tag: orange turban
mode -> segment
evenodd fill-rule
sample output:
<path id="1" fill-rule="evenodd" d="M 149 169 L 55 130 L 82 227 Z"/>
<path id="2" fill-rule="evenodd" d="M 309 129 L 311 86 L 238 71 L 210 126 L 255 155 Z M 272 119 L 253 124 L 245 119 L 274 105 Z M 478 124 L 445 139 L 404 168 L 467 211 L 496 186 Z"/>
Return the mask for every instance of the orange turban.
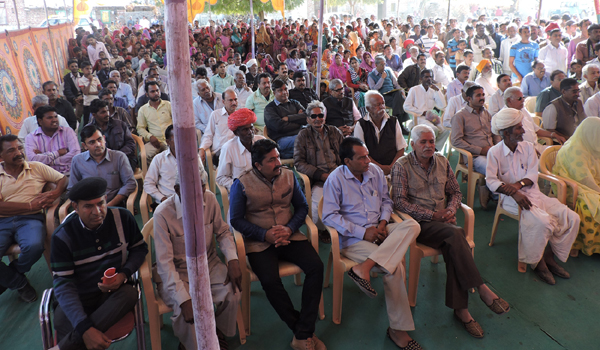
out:
<path id="1" fill-rule="evenodd" d="M 227 123 L 228 128 L 233 132 L 239 127 L 245 125 L 251 124 L 256 122 L 257 118 L 254 112 L 247 108 L 242 108 L 229 115 Z"/>
<path id="2" fill-rule="evenodd" d="M 490 60 L 486 59 L 482 59 L 476 67 L 476 69 L 480 72 L 482 72 L 483 68 L 488 64 L 492 65 L 491 64 Z"/>

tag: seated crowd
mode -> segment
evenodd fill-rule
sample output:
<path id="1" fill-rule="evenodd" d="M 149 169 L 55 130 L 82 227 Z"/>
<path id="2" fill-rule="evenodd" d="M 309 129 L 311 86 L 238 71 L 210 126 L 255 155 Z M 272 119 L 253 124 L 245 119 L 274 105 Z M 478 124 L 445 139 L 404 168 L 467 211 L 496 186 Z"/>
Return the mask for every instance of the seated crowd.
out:
<path id="1" fill-rule="evenodd" d="M 405 281 L 404 257 L 413 241 L 440 250 L 447 267 L 445 303 L 472 337 L 483 338 L 484 330 L 468 311 L 469 290 L 476 290 L 484 304 L 497 315 L 510 311 L 510 305 L 483 283 L 464 229 L 456 224 L 463 194 L 443 149 L 453 147 L 471 155 L 472 169 L 485 177 L 478 189 L 481 208 L 487 209 L 491 201 L 519 218 L 518 262 L 530 265 L 538 278 L 551 285 L 571 275 L 555 259 L 565 263 L 570 255 L 600 253 L 600 178 L 599 159 L 600 111 L 600 26 L 586 19 L 577 23 L 554 18 L 541 25 L 497 22 L 482 15 L 459 28 L 456 18 L 443 27 L 441 20 L 406 21 L 332 17 L 324 28 L 322 60 L 318 62 L 318 24 L 309 20 L 259 24 L 253 49 L 247 23 L 201 26 L 196 21 L 189 31 L 194 120 L 197 134 L 200 185 L 203 191 L 207 254 L 218 337 L 222 350 L 236 331 L 236 318 L 242 291 L 241 272 L 233 231 L 240 232 L 250 266 L 273 308 L 292 333 L 292 349 L 327 349 L 314 332 L 323 288 L 324 264 L 301 228 L 307 220 L 316 224 L 320 242 L 331 243 L 327 226 L 338 231 L 340 253 L 357 264 L 346 273 L 369 298 L 379 295 L 371 284 L 371 272 L 382 273 L 390 339 L 402 349 L 422 349 L 408 333 L 415 329 Z M 186 259 L 180 179 L 177 169 L 176 134 L 169 95 L 177 91 L 169 84 L 164 27 L 156 23 L 142 33 L 126 26 L 111 33 L 107 27 L 89 34 L 79 27 L 70 42 L 68 68 L 61 91 L 58 82 L 44 82 L 41 94 L 30 100 L 35 114 L 25 120 L 18 135 L 0 135 L 0 254 L 17 243 L 22 253 L 9 264 L 0 261 L 0 293 L 14 289 L 25 302 L 34 302 L 38 296 L 25 275 L 48 248 L 58 306 L 54 315 L 59 349 L 108 348 L 111 340 L 104 333 L 137 304 L 138 296 L 131 280 L 149 252 L 133 214 L 125 209 L 128 197 L 137 193 L 136 177 L 142 167 L 143 190 L 156 205 L 153 217 L 159 295 L 173 311 L 172 326 L 182 349 L 196 349 L 197 344 Z M 540 156 L 551 144 L 561 145 L 552 173 L 579 183 L 578 197 L 565 203 L 547 195 L 552 189 L 538 187 Z M 300 310 L 296 308 L 281 281 L 277 267 L 280 260 L 296 264 L 305 274 Z M 53 233 L 50 247 L 45 247 L 44 209 L 68 198 L 74 211 Z M 216 195 L 208 189 L 210 177 L 230 204 L 224 219 Z M 105 267 L 115 267 L 118 274 L 114 281 L 100 284 Z M 140 146 L 147 158 L 140 159 Z"/>

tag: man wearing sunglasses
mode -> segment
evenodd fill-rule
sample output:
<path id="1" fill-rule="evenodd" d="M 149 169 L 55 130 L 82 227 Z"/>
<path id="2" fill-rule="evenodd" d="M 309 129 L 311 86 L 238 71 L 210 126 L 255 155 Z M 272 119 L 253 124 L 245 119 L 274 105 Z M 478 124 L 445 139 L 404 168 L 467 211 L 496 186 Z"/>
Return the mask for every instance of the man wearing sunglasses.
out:
<path id="1" fill-rule="evenodd" d="M 324 104 L 318 101 L 314 101 L 307 105 L 307 126 L 299 132 L 294 144 L 294 164 L 298 172 L 305 174 L 311 179 L 312 207 L 312 217 L 320 231 L 326 230 L 324 226 L 318 218 L 318 204 L 323 194 L 323 185 L 332 171 L 342 164 L 339 154 L 340 145 L 344 138 L 342 132 L 336 127 L 332 125 L 326 125 L 327 113 L 332 111 L 325 108 Z M 322 232 L 319 236 L 323 236 Z"/>
<path id="2" fill-rule="evenodd" d="M 331 96 L 323 100 L 323 104 L 329 112 L 328 115 L 327 124 L 338 127 L 342 132 L 344 136 L 348 136 L 352 134 L 356 122 L 361 118 L 361 114 L 352 99 L 344 96 L 344 87 L 343 82 L 339 79 L 332 79 L 329 86 L 330 88 Z"/>

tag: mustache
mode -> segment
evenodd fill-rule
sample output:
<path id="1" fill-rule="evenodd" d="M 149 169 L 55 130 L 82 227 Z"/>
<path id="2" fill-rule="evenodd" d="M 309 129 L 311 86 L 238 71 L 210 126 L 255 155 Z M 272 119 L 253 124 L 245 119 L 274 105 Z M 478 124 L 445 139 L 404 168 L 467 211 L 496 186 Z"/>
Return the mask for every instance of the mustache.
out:
<path id="1" fill-rule="evenodd" d="M 15 161 L 19 159 L 24 159 L 24 156 L 22 155 L 18 155 L 20 156 L 15 156 L 13 159 L 13 161 Z"/>

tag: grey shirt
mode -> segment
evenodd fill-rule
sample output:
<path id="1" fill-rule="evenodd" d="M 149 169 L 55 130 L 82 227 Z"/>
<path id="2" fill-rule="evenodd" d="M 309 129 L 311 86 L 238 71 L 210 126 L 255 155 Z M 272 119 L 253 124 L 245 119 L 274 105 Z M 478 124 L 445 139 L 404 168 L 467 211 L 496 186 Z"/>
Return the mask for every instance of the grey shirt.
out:
<path id="1" fill-rule="evenodd" d="M 103 177 L 107 182 L 107 201 L 110 201 L 118 194 L 128 197 L 136 188 L 136 181 L 132 169 L 126 156 L 123 152 L 109 149 L 107 149 L 105 156 L 99 164 L 93 159 L 88 151 L 81 153 L 73 158 L 71 166 L 71 175 L 69 179 L 68 191 L 81 180 L 88 177 Z"/>
<path id="2" fill-rule="evenodd" d="M 467 150 L 475 156 L 480 155 L 482 148 L 496 144 L 501 140 L 500 136 L 492 134 L 491 127 L 491 115 L 484 107 L 479 114 L 471 107 L 467 105 L 458 112 L 452 119 L 451 143 L 455 147 Z"/>

